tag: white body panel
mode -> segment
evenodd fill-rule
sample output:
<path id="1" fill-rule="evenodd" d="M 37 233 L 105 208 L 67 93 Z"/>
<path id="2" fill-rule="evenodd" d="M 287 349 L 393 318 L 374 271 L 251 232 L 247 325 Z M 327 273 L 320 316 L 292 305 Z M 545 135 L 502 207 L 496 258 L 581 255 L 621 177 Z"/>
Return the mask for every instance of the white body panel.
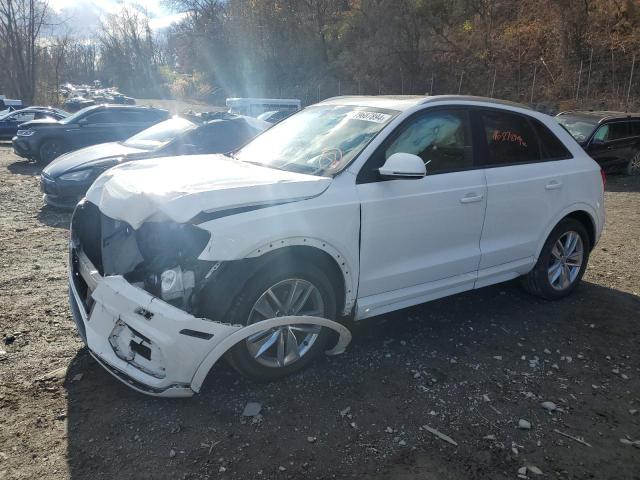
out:
<path id="1" fill-rule="evenodd" d="M 210 232 L 212 237 L 198 259 L 221 262 L 259 257 L 273 250 L 302 245 L 320 250 L 332 257 L 344 277 L 344 315 L 352 312 L 358 320 L 456 293 L 515 278 L 532 270 L 548 234 L 563 217 L 574 212 L 586 212 L 593 223 L 595 242 L 600 236 L 604 222 L 603 187 L 598 166 L 561 127 L 549 117 L 520 107 L 477 99 L 408 97 L 394 98 L 371 98 L 349 97 L 327 100 L 325 104 L 352 105 L 400 110 L 399 115 L 383 128 L 344 171 L 331 179 L 289 172 L 242 163 L 222 156 L 201 156 L 179 162 L 144 161 L 111 170 L 99 178 L 86 196 L 107 216 L 129 223 L 134 229 L 151 220 L 188 221 L 203 213 L 220 213 L 200 220 L 197 226 Z M 464 171 L 431 175 L 421 179 L 398 179 L 358 184 L 357 175 L 374 152 L 401 123 L 418 111 L 443 105 L 498 108 L 535 117 L 555 133 L 572 155 L 571 159 L 490 168 L 476 167 Z M 155 298 L 139 295 L 143 292 L 108 283 L 145 308 L 159 308 L 161 331 L 155 332 L 137 318 L 131 321 L 148 336 L 170 345 L 175 334 L 172 319 L 206 332 L 215 328 Z M 104 347 L 93 352 L 107 362 L 115 362 L 104 337 L 113 327 L 113 318 L 125 307 L 108 304 L 113 295 L 103 287 L 99 300 L 103 303 L 107 326 L 100 327 L 92 316 L 93 342 Z M 193 374 L 206 355 L 218 358 L 211 347 L 197 343 L 199 349 L 179 348 L 181 367 Z M 184 384 L 187 375 L 177 370 L 175 382 Z"/>

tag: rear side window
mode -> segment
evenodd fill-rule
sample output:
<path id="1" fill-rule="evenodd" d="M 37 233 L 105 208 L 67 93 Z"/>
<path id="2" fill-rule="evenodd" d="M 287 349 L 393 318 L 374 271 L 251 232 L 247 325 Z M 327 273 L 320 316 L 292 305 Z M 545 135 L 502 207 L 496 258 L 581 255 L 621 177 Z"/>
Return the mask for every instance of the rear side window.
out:
<path id="1" fill-rule="evenodd" d="M 106 110 L 91 114 L 86 117 L 88 124 L 102 124 L 117 123 L 122 121 L 121 117 L 114 111 Z"/>
<path id="2" fill-rule="evenodd" d="M 616 140 L 626 138 L 629 136 L 629 132 L 628 128 L 629 124 L 628 122 L 615 122 L 610 124 L 609 125 L 609 129 L 608 140 Z"/>
<path id="3" fill-rule="evenodd" d="M 505 112 L 481 111 L 488 151 L 487 164 L 496 166 L 542 161 L 540 146 L 535 132 L 525 117 Z"/>
<path id="4" fill-rule="evenodd" d="M 571 154 L 560 140 L 542 123 L 535 119 L 530 119 L 535 129 L 539 139 L 543 157 L 546 160 L 559 160 L 572 158 Z"/>

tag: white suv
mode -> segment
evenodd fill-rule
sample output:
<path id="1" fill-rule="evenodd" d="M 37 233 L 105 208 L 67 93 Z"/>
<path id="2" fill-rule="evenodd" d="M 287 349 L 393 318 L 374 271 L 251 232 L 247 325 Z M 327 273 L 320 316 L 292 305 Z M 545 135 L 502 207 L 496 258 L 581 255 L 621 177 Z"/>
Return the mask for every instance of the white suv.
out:
<path id="1" fill-rule="evenodd" d="M 433 97 L 343 97 L 330 99 L 308 108 L 279 123 L 230 156 L 197 156 L 136 162 L 111 169 L 99 178 L 73 213 L 70 258 L 70 298 L 75 321 L 92 354 L 114 375 L 146 394 L 186 397 L 198 391 L 210 368 L 223 355 L 242 374 L 258 379 L 274 379 L 298 370 L 327 348 L 334 329 L 340 335 L 332 353 L 341 352 L 351 337 L 339 318 L 363 319 L 449 295 L 520 277 L 528 291 L 550 300 L 568 295 L 581 280 L 591 250 L 599 239 L 604 223 L 603 184 L 600 168 L 554 119 L 516 104 L 474 97 L 437 96 Z"/>

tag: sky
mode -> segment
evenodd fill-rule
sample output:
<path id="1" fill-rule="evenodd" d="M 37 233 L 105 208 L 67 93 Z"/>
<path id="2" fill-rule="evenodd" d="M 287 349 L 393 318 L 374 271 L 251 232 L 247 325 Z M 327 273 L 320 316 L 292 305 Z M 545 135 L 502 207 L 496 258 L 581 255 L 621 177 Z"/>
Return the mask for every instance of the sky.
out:
<path id="1" fill-rule="evenodd" d="M 153 30 L 161 30 L 180 20 L 183 14 L 170 11 L 162 5 L 162 0 L 48 0 L 49 6 L 56 14 L 59 19 L 67 20 L 66 24 L 76 36 L 90 36 L 98 26 L 100 18 L 109 13 L 116 13 L 126 6 L 146 11 L 150 18 L 150 25 Z"/>

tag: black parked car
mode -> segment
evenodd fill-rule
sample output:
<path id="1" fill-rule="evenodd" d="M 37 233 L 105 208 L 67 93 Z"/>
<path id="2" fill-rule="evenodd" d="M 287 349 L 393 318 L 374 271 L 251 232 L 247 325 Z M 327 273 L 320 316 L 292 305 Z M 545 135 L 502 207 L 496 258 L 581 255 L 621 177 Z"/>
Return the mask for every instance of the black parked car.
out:
<path id="1" fill-rule="evenodd" d="M 169 119 L 169 111 L 147 107 L 111 105 L 99 105 L 85 108 L 59 121 L 49 120 L 35 120 L 22 124 L 13 140 L 13 150 L 19 156 L 43 162 L 48 163 L 60 155 L 87 146 L 107 142 L 123 140 L 157 123 Z"/>
<path id="2" fill-rule="evenodd" d="M 604 111 L 572 111 L 559 113 L 556 117 L 557 121 L 576 139 L 589 155 L 601 165 L 606 171 L 622 171 L 629 175 L 640 175 L 640 114 Z"/>
<path id="3" fill-rule="evenodd" d="M 44 204 L 62 208 L 73 208 L 97 177 L 106 170 L 121 163 L 165 156 L 169 157 L 190 154 L 226 153 L 238 149 L 262 131 L 272 125 L 250 117 L 226 115 L 212 121 L 205 117 L 175 117 L 155 125 L 122 142 L 105 143 L 84 148 L 61 156 L 44 168 L 41 177 L 40 187 L 44 195 Z M 180 157 L 174 159 L 179 162 Z"/>
<path id="4" fill-rule="evenodd" d="M 10 111 L 0 116 L 0 140 L 10 140 L 15 136 L 19 126 L 23 123 L 36 119 L 42 119 L 61 120 L 70 114 L 61 110 L 49 107 L 30 107 L 25 109 Z"/>

